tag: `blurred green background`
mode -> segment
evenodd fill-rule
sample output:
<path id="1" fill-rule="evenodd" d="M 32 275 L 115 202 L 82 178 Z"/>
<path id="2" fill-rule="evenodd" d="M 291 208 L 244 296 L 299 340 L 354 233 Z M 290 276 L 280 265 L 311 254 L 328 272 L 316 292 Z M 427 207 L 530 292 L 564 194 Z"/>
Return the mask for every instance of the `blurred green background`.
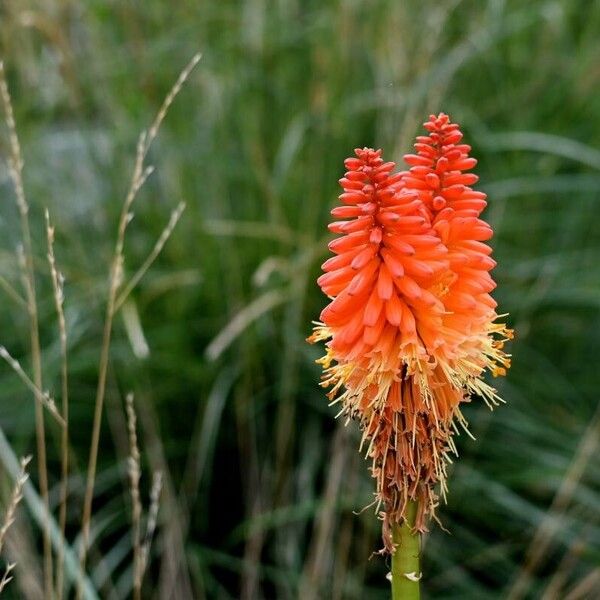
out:
<path id="1" fill-rule="evenodd" d="M 69 340 L 72 442 L 77 471 L 73 474 L 68 533 L 71 542 L 77 533 L 90 433 L 109 266 L 119 213 L 133 164 L 137 136 L 150 122 L 183 65 L 199 50 L 204 56 L 173 106 L 148 160 L 157 167 L 137 201 L 126 241 L 126 273 L 131 275 L 144 260 L 180 199 L 188 206 L 165 250 L 116 318 L 101 443 L 90 573 L 102 598 L 126 598 L 131 592 L 130 510 L 123 397 L 134 390 L 144 457 L 142 491 L 146 505 L 151 470 L 162 469 L 165 482 L 158 528 L 144 594 L 148 598 L 296 598 L 373 599 L 389 597 L 386 560 L 370 555 L 380 548 L 380 524 L 371 510 L 355 515 L 373 499 L 368 464 L 357 452 L 358 429 L 336 421 L 319 383 L 318 349 L 303 343 L 325 302 L 315 282 L 326 251 L 328 213 L 336 199 L 344 159 L 357 146 L 383 147 L 388 159 L 400 161 L 429 113 L 443 110 L 459 123 L 478 160 L 479 188 L 490 195 L 486 217 L 495 229 L 496 297 L 516 331 L 512 370 L 498 386 L 507 403 L 492 414 L 479 400 L 466 408 L 475 440 L 459 437 L 460 456 L 451 470 L 449 502 L 439 509 L 447 534 L 435 525 L 425 541 L 423 586 L 425 598 L 600 598 L 600 474 L 599 451 L 600 229 L 598 225 L 600 170 L 600 3 L 583 0 L 372 0 L 123 1 L 3 0 L 0 6 L 0 55 L 5 62 L 23 148 L 38 275 L 45 386 L 59 398 L 59 340 L 45 256 L 44 207 L 56 224 L 56 256 L 64 275 Z M 34 451 L 34 402 L 11 370 L 0 363 L 0 424 L 17 455 Z M 40 534 L 24 503 L 15 529 L 12 555 L 19 563 L 7 597 L 40 598 Z M 0 138 L 0 274 L 18 288 L 18 215 L 6 169 L 7 138 L 4 126 Z M 4 295 L 0 340 L 28 369 L 27 314 Z M 58 500 L 58 431 L 48 424 L 52 501 Z"/>

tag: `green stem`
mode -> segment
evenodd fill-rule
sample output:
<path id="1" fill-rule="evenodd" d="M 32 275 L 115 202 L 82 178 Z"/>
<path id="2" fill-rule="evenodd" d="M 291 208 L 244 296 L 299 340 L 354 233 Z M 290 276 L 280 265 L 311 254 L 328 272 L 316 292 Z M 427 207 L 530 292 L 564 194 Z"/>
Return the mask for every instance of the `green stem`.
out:
<path id="1" fill-rule="evenodd" d="M 419 532 L 413 533 L 417 512 L 417 503 L 410 500 L 406 512 L 406 519 L 402 525 L 393 524 L 393 541 L 397 545 L 396 550 L 392 557 L 392 600 L 420 600 L 420 536 Z"/>

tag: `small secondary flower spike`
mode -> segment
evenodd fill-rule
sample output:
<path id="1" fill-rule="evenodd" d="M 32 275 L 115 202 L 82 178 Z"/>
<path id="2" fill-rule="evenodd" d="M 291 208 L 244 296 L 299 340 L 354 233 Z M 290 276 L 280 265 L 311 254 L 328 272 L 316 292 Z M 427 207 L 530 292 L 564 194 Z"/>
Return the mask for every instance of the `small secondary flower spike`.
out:
<path id="1" fill-rule="evenodd" d="M 382 509 L 384 550 L 394 552 L 391 527 L 404 522 L 409 501 L 419 504 L 414 528 L 425 532 L 428 518 L 434 517 L 439 495 L 446 495 L 446 467 L 450 453 L 457 453 L 452 439 L 458 424 L 467 427 L 459 406 L 473 395 L 481 396 L 491 407 L 500 401 L 494 388 L 483 381 L 484 371 L 503 376 L 511 361 L 501 348 L 513 333 L 497 320 L 496 303 L 489 294 L 496 286 L 489 272 L 496 264 L 485 241 L 492 237 L 492 228 L 478 217 L 486 205 L 485 194 L 470 188 L 479 178 L 468 171 L 476 165 L 457 125 L 442 113 L 423 124 L 429 135 L 417 137 L 416 153 L 404 156 L 410 171 L 394 172 L 395 163 L 383 161 L 381 150 L 359 149 L 345 161 L 347 172 L 341 180 L 341 205 L 330 211 L 336 219 L 328 228 L 339 236 L 328 245 L 334 256 L 325 262 L 318 284 L 331 301 L 323 311 L 309 342 L 326 340 L 327 354 L 319 361 L 324 367 L 322 386 L 331 387 L 328 398 L 341 404 L 341 414 L 359 421 L 363 433 L 361 445 L 371 460 L 378 507 Z"/>

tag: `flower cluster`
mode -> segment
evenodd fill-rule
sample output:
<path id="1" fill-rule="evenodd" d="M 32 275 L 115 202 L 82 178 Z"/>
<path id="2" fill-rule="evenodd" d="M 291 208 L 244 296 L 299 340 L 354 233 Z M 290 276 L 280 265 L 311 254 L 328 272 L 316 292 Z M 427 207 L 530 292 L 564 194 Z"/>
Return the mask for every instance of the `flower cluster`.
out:
<path id="1" fill-rule="evenodd" d="M 341 414 L 359 421 L 363 433 L 362 444 L 372 461 L 372 473 L 377 483 L 376 499 L 382 515 L 385 549 L 393 553 L 390 526 L 403 521 L 408 500 L 418 501 L 417 529 L 424 531 L 429 517 L 434 517 L 439 494 L 446 494 L 446 467 L 450 454 L 456 452 L 453 440 L 457 422 L 467 428 L 459 406 L 473 395 L 482 396 L 491 407 L 500 401 L 494 389 L 482 380 L 483 374 L 504 375 L 511 362 L 501 348 L 513 333 L 497 321 L 496 303 L 489 294 L 496 286 L 489 272 L 496 265 L 486 241 L 492 237 L 492 228 L 478 217 L 486 205 L 486 195 L 469 187 L 479 179 L 469 171 L 477 164 L 468 154 L 471 147 L 461 143 L 462 133 L 446 114 L 431 117 L 424 125 L 429 135 L 417 137 L 416 153 L 403 157 L 410 170 L 394 173 L 395 163 L 382 160 L 381 150 L 359 149 L 345 163 L 347 171 L 341 181 L 340 204 L 331 211 L 336 220 L 328 228 L 339 236 L 328 245 L 334 256 L 326 261 L 318 284 L 332 302 L 324 309 L 309 342 L 326 340 L 326 355 L 319 361 L 324 369 L 322 386 L 330 388 L 329 399 L 341 403 Z"/>

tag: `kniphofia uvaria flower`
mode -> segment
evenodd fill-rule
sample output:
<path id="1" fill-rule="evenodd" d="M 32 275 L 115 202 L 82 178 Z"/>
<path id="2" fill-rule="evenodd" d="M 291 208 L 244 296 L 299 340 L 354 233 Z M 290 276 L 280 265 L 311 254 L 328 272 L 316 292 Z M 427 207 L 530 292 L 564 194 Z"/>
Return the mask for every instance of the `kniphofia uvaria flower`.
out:
<path id="1" fill-rule="evenodd" d="M 409 506 L 417 507 L 413 522 L 415 530 L 424 531 L 446 489 L 446 467 L 450 454 L 456 453 L 453 437 L 459 426 L 467 428 L 460 406 L 473 396 L 482 397 L 491 407 L 500 401 L 494 388 L 482 379 L 485 372 L 503 376 L 510 362 L 502 347 L 512 334 L 498 319 L 495 302 L 489 294 L 496 286 L 489 272 L 496 264 L 486 243 L 492 236 L 492 228 L 478 217 L 486 205 L 485 194 L 471 188 L 478 176 L 468 172 L 476 165 L 458 127 L 442 114 L 430 117 L 424 125 L 428 135 L 418 137 L 414 153 L 403 157 L 410 170 L 396 173 L 394 162 L 384 162 L 381 150 L 359 149 L 345 163 L 347 171 L 341 181 L 340 205 L 331 210 L 335 220 L 328 228 L 339 236 L 328 245 L 334 256 L 325 261 L 318 283 L 330 300 L 308 341 L 326 340 L 326 355 L 319 361 L 324 367 L 323 386 L 330 388 L 329 399 L 341 405 L 341 414 L 358 421 L 362 431 L 362 447 L 372 461 L 371 471 L 376 481 L 376 500 L 383 523 L 384 550 L 394 552 L 392 527 L 405 522 Z"/>

